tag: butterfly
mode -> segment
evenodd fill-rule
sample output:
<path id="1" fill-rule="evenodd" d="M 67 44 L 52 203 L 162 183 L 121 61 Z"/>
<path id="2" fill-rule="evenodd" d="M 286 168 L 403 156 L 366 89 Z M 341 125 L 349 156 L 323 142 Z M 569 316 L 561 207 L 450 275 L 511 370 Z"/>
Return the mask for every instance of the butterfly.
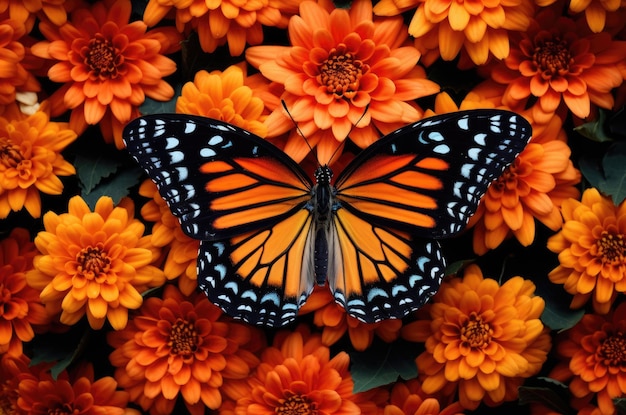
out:
<path id="1" fill-rule="evenodd" d="M 126 126 L 123 135 L 127 149 L 154 182 L 186 234 L 200 241 L 197 265 L 199 287 L 229 315 L 253 324 L 280 327 L 293 321 L 315 286 L 328 284 L 336 302 L 345 308 L 348 314 L 365 323 L 403 317 L 422 306 L 438 289 L 444 275 L 446 265 L 438 239 L 454 236 L 465 227 L 490 183 L 497 178 L 524 148 L 531 137 L 531 125 L 518 114 L 502 110 L 472 110 L 431 117 L 404 127 L 382 138 L 362 151 L 333 180 L 333 172 L 328 165 L 319 165 L 312 181 L 299 164 L 269 142 L 242 129 L 224 122 L 192 115 L 174 114 L 147 115 L 134 120 Z"/>

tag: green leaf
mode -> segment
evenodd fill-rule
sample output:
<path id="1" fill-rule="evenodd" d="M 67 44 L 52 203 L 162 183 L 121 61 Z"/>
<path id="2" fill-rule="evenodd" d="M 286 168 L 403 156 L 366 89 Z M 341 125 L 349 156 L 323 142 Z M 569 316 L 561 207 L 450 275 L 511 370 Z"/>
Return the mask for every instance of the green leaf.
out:
<path id="1" fill-rule="evenodd" d="M 120 156 L 122 153 L 107 146 L 108 147 L 97 148 L 92 151 L 82 151 L 76 155 L 74 162 L 81 192 L 87 194 L 93 190 L 102 180 L 110 176 L 118 170 L 122 163 Z"/>
<path id="2" fill-rule="evenodd" d="M 615 407 L 618 414 L 626 414 L 626 398 L 613 398 L 613 403 Z"/>
<path id="3" fill-rule="evenodd" d="M 398 377 L 407 380 L 417 377 L 417 367 L 415 363 L 415 358 L 417 355 L 416 345 L 399 339 L 390 344 L 381 341 L 373 343 L 365 352 L 350 352 L 351 362 L 351 374 L 354 381 L 354 393 L 362 392 L 397 381 Z"/>
<path id="4" fill-rule="evenodd" d="M 553 379 L 541 377 L 532 380 L 532 386 L 525 385 L 518 388 L 518 404 L 525 405 L 532 403 L 538 403 L 560 414 L 573 414 L 574 412 L 569 403 L 570 398 L 567 386 Z"/>
<path id="5" fill-rule="evenodd" d="M 562 331 L 568 330 L 580 321 L 584 315 L 584 309 L 574 310 L 568 308 L 566 309 L 562 307 L 558 303 L 546 302 L 546 305 L 541 317 L 542 322 L 553 330 Z"/>
<path id="6" fill-rule="evenodd" d="M 600 109 L 597 118 L 590 122 L 586 123 L 574 128 L 578 133 L 591 140 L 597 142 L 609 142 L 614 141 L 614 137 L 607 135 L 605 125 L 606 125 L 607 115 L 605 110 Z"/>
<path id="7" fill-rule="evenodd" d="M 59 341 L 59 334 L 48 333 L 36 336 L 32 343 L 33 351 L 33 355 L 30 364 L 35 365 L 41 363 L 53 363 L 51 370 L 51 374 L 55 380 L 65 369 L 83 354 L 91 332 L 80 325 L 76 325 L 68 332 L 62 334 L 63 341 Z"/>
<path id="8" fill-rule="evenodd" d="M 143 176 L 143 172 L 137 165 L 132 165 L 120 171 L 113 176 L 103 180 L 90 192 L 81 194 L 83 198 L 89 206 L 93 209 L 98 199 L 103 196 L 108 196 L 112 198 L 114 203 L 117 204 L 123 197 L 128 195 L 129 189 L 138 184 Z"/>
<path id="9" fill-rule="evenodd" d="M 175 113 L 176 102 L 181 93 L 182 88 L 182 84 L 178 84 L 174 85 L 175 92 L 173 98 L 168 101 L 157 101 L 146 96 L 144 103 L 140 106 L 139 110 L 141 114 L 146 115 L 152 114 Z"/>
<path id="10" fill-rule="evenodd" d="M 626 197 L 626 142 L 617 142 L 609 147 L 601 161 L 600 165 L 584 158 L 580 160 L 579 166 L 582 173 L 592 186 L 596 187 L 603 193 L 611 196 L 615 204 L 619 205 Z"/>

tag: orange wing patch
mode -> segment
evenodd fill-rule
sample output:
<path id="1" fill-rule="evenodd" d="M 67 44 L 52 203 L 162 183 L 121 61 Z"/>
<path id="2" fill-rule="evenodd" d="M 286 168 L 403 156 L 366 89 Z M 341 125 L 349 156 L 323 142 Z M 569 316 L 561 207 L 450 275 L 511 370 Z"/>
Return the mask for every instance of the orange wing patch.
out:
<path id="1" fill-rule="evenodd" d="M 297 297 L 312 287 L 314 279 L 313 273 L 309 266 L 311 256 L 308 250 L 311 245 L 311 232 L 312 218 L 308 210 L 304 209 L 268 229 L 263 229 L 232 238 L 230 242 L 233 248 L 230 257 L 234 267 L 240 277 L 247 280 L 254 286 L 282 289 L 285 297 Z"/>
<path id="2" fill-rule="evenodd" d="M 373 284 L 381 281 L 390 282 L 403 273 L 409 266 L 412 251 L 409 236 L 403 232 L 376 227 L 345 209 L 339 209 L 335 216 L 336 243 L 338 246 L 332 254 L 336 263 L 334 273 L 330 277 L 335 289 L 343 292 L 346 296 L 357 295 L 362 295 L 364 285 Z"/>

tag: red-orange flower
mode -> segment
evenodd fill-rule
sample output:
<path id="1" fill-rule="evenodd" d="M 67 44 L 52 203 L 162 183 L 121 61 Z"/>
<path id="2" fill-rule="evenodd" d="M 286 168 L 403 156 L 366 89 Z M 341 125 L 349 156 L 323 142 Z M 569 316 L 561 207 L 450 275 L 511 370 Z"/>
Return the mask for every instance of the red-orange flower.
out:
<path id="1" fill-rule="evenodd" d="M 626 293 L 626 252 L 624 248 L 626 237 L 626 202 L 622 202 L 619 206 L 615 206 L 610 198 L 602 196 L 596 188 L 589 188 L 583 193 L 581 201 L 574 199 L 565 200 L 562 204 L 561 211 L 565 222 L 561 231 L 548 240 L 548 249 L 558 254 L 560 265 L 550 272 L 548 276 L 553 283 L 564 284 L 564 289 L 574 296 L 571 307 L 578 308 L 585 305 L 591 297 L 594 309 L 597 313 L 605 314 L 609 312 L 610 308 L 618 293 Z"/>
<path id="2" fill-rule="evenodd" d="M 117 390 L 117 382 L 111 377 L 104 377 L 94 381 L 94 374 L 92 365 L 88 364 L 79 368 L 78 373 L 72 376 L 63 371 L 55 380 L 49 372 L 40 371 L 38 375 L 28 372 L 18 375 L 19 382 L 17 406 L 18 413 L 37 415 L 42 414 L 119 415 L 139 415 L 137 410 L 126 408 L 128 401 L 128 393 Z"/>
<path id="3" fill-rule="evenodd" d="M 285 90 L 282 96 L 290 113 L 311 146 L 317 146 L 317 158 L 322 163 L 332 162 L 331 155 L 348 135 L 361 148 L 367 147 L 383 133 L 387 133 L 401 126 L 419 119 L 422 111 L 411 101 L 438 92 L 439 88 L 434 82 L 425 79 L 425 71 L 416 65 L 421 55 L 414 47 L 406 44 L 408 36 L 401 17 L 373 21 L 371 0 L 355 0 L 349 10 L 335 8 L 331 1 L 321 0 L 317 3 L 305 1 L 300 4 L 300 15 L 291 17 L 288 30 L 292 46 L 256 46 L 247 50 L 246 59 L 268 79 L 284 86 Z M 273 136 L 292 130 L 285 151 L 299 162 L 311 152 L 303 139 L 293 128 L 293 123 L 280 106 L 267 118 L 268 131 Z"/>
<path id="4" fill-rule="evenodd" d="M 201 47 L 207 53 L 213 52 L 219 46 L 227 42 L 231 56 L 237 56 L 242 54 L 246 44 L 257 45 L 263 42 L 263 26 L 272 26 L 284 28 L 287 24 L 288 16 L 297 13 L 298 0 L 262 0 L 258 1 L 250 0 L 239 1 L 227 0 L 208 1 L 204 0 L 150 0 L 145 9 L 143 19 L 148 26 L 154 26 L 171 12 L 175 10 L 176 27 L 181 32 L 185 32 L 188 27 L 197 31 Z"/>
<path id="5" fill-rule="evenodd" d="M 175 94 L 173 88 L 161 78 L 173 73 L 176 69 L 175 63 L 163 55 L 177 51 L 181 37 L 175 29 L 166 27 L 147 31 L 147 26 L 141 21 L 129 22 L 131 11 L 130 0 L 102 0 L 87 8 L 79 8 L 71 14 L 71 21 L 59 27 L 45 21 L 41 22 L 39 28 L 47 40 L 39 42 L 32 46 L 32 54 L 55 62 L 48 71 L 49 79 L 64 84 L 51 97 L 54 116 L 71 109 L 70 127 L 81 134 L 88 125 L 99 125 L 108 143 L 115 141 L 117 148 L 123 148 L 121 133 L 123 126 L 138 114 L 138 106 L 144 102 L 146 96 L 156 100 L 167 101 Z"/>
<path id="6" fill-rule="evenodd" d="M 606 316 L 591 314 L 584 315 L 580 322 L 566 332 L 565 336 L 557 343 L 556 349 L 563 361 L 553 369 L 550 376 L 560 381 L 569 383 L 569 388 L 574 397 L 584 401 L 588 401 L 595 397 L 598 407 L 596 413 L 600 415 L 608 415 L 617 413 L 612 399 L 626 397 L 626 303 L 622 303 L 610 314 Z"/>
<path id="7" fill-rule="evenodd" d="M 28 231 L 22 228 L 15 228 L 8 237 L 0 242 L 0 354 L 5 353 L 17 356 L 22 355 L 22 342 L 27 342 L 33 339 L 34 335 L 33 326 L 42 326 L 48 323 L 48 317 L 39 298 L 39 292 L 26 284 L 25 272 L 32 269 L 33 259 L 38 252 L 31 241 Z"/>
<path id="8" fill-rule="evenodd" d="M 28 63 L 27 56 L 27 49 L 20 39 L 26 34 L 26 29 L 23 24 L 11 19 L 0 22 L 0 105 L 7 105 L 13 103 L 16 98 L 16 92 L 24 92 L 39 91 L 40 86 L 34 75 L 30 71 L 31 68 Z"/>
<path id="9" fill-rule="evenodd" d="M 497 82 L 507 86 L 503 98 L 503 103 L 511 108 L 517 108 L 536 99 L 537 101 L 532 107 L 534 120 L 540 123 L 550 119 L 552 115 L 562 106 L 566 107 L 576 116 L 583 119 L 590 115 L 591 104 L 610 110 L 615 102 L 610 90 L 621 85 L 624 79 L 619 66 L 626 58 L 626 42 L 614 40 L 609 33 L 604 32 L 596 34 L 586 35 L 571 18 L 559 16 L 550 8 L 538 14 L 528 30 L 514 38 L 509 56 L 490 70 L 490 77 Z"/>
<path id="10" fill-rule="evenodd" d="M 81 197 L 76 196 L 69 200 L 68 213 L 58 214 L 51 212 L 46 213 L 43 219 L 45 230 L 38 233 L 35 243 L 41 254 L 34 258 L 35 269 L 28 272 L 26 276 L 29 285 L 40 291 L 40 298 L 51 315 L 60 314 L 61 324 L 73 325 L 86 314 L 91 328 L 100 329 L 107 319 L 115 330 L 125 328 L 128 318 L 128 309 L 138 309 L 143 301 L 141 293 L 151 287 L 161 286 L 164 282 L 163 272 L 151 264 L 159 254 L 151 244 L 149 235 L 143 236 L 145 226 L 134 217 L 134 204 L 126 198 L 115 208 L 110 197 L 100 197 L 92 211 Z"/>
<path id="11" fill-rule="evenodd" d="M 215 410 L 222 405 L 221 388 L 225 382 L 234 379 L 242 379 L 248 376 L 250 369 L 258 365 L 258 360 L 248 348 L 257 347 L 261 341 L 261 336 L 254 328 L 238 323 L 221 320 L 223 313 L 201 293 L 196 293 L 187 299 L 173 286 L 167 285 L 161 298 L 149 298 L 123 331 L 109 333 L 108 341 L 115 349 L 110 356 L 111 363 L 116 367 L 115 375 L 120 385 L 130 393 L 131 399 L 152 415 L 171 414 L 178 396 L 182 397 L 188 410 L 195 415 L 204 414 L 205 406 Z"/>
<path id="12" fill-rule="evenodd" d="M 431 303 L 426 305 L 420 312 L 426 319 L 407 324 L 401 334 L 408 340 L 425 342 L 426 351 L 419 355 L 416 360 L 423 391 L 429 395 L 442 391 L 448 397 L 458 391 L 459 401 L 464 408 L 475 409 L 481 401 L 491 406 L 514 399 L 523 380 L 538 373 L 546 359 L 551 346 L 550 337 L 539 318 L 544 308 L 544 300 L 534 295 L 535 286 L 531 281 L 518 277 L 511 278 L 500 286 L 496 280 L 483 278 L 481 270 L 474 264 L 466 268 L 463 278 L 454 278 L 443 283 Z"/>
<path id="13" fill-rule="evenodd" d="M 489 188 L 483 197 L 476 213 L 470 221 L 470 226 L 474 226 L 473 243 L 475 252 L 482 254 L 499 246 L 503 240 L 512 234 L 524 246 L 529 246 L 535 239 L 535 218 L 554 231 L 561 229 L 562 221 L 559 208 L 566 198 L 578 198 L 580 193 L 576 186 L 580 181 L 581 176 L 570 159 L 571 151 L 567 144 L 567 137 L 562 127 L 562 120 L 554 115 L 546 124 L 532 122 L 533 134 L 530 142 L 517 158 Z"/>
<path id="14" fill-rule="evenodd" d="M 370 402 L 361 399 L 361 394 L 353 394 L 353 381 L 348 370 L 350 359 L 346 352 L 341 352 L 331 358 L 329 348 L 323 345 L 319 335 L 309 333 L 304 326 L 299 326 L 296 330 L 279 332 L 275 338 L 273 346 L 266 349 L 262 352 L 261 362 L 253 374 L 244 381 L 234 385 L 228 390 L 229 397 L 237 402 L 233 412 L 239 415 L 270 415 L 292 413 L 310 413 L 314 411 L 327 415 L 352 415 L 361 414 L 362 408 L 369 407 Z M 233 409 L 221 413 L 232 413 Z"/>
<path id="15" fill-rule="evenodd" d="M 428 396 L 424 393 L 418 380 L 415 379 L 404 382 L 398 382 L 394 384 L 391 390 L 389 402 L 384 408 L 384 415 L 459 415 L 463 413 L 463 407 L 457 402 L 451 403 L 447 406 L 439 400 Z"/>
<path id="16" fill-rule="evenodd" d="M 18 211 L 25 208 L 32 217 L 41 216 L 41 193 L 60 195 L 63 190 L 63 184 L 58 176 L 66 176 L 75 174 L 75 168 L 61 156 L 61 152 L 76 139 L 76 133 L 68 128 L 67 123 L 51 122 L 49 114 L 50 105 L 46 100 L 33 115 L 22 114 L 16 105 L 7 106 L 0 118 L 0 218 L 6 218 L 11 211 Z"/>
<path id="17" fill-rule="evenodd" d="M 415 44 L 424 54 L 435 55 L 428 58 L 429 64 L 439 56 L 446 60 L 454 60 L 463 49 L 475 65 L 481 65 L 487 62 L 490 55 L 503 60 L 509 53 L 509 36 L 513 31 L 526 31 L 534 12 L 533 2 L 528 0 L 508 1 L 464 1 L 460 2 L 443 0 L 409 0 L 400 2 L 396 0 L 382 0 L 374 7 L 374 13 L 381 16 L 394 16 L 409 10 L 416 9 L 408 29 L 409 33 L 416 38 Z"/>

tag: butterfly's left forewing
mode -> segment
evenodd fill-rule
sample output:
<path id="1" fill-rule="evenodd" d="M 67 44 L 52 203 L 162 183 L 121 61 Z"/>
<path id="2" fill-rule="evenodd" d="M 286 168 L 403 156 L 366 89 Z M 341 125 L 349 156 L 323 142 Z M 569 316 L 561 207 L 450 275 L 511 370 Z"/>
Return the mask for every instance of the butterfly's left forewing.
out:
<path id="1" fill-rule="evenodd" d="M 201 117 L 162 114 L 143 117 L 129 123 L 124 133 L 127 148 L 156 184 L 172 212 L 180 221 L 184 232 L 201 242 L 198 258 L 199 284 L 211 300 L 231 315 L 252 323 L 280 326 L 294 319 L 298 309 L 311 290 L 314 283 L 306 278 L 313 275 L 311 228 L 312 216 L 309 208 L 311 197 L 311 183 L 299 166 L 285 154 L 266 141 L 232 125 Z"/>

